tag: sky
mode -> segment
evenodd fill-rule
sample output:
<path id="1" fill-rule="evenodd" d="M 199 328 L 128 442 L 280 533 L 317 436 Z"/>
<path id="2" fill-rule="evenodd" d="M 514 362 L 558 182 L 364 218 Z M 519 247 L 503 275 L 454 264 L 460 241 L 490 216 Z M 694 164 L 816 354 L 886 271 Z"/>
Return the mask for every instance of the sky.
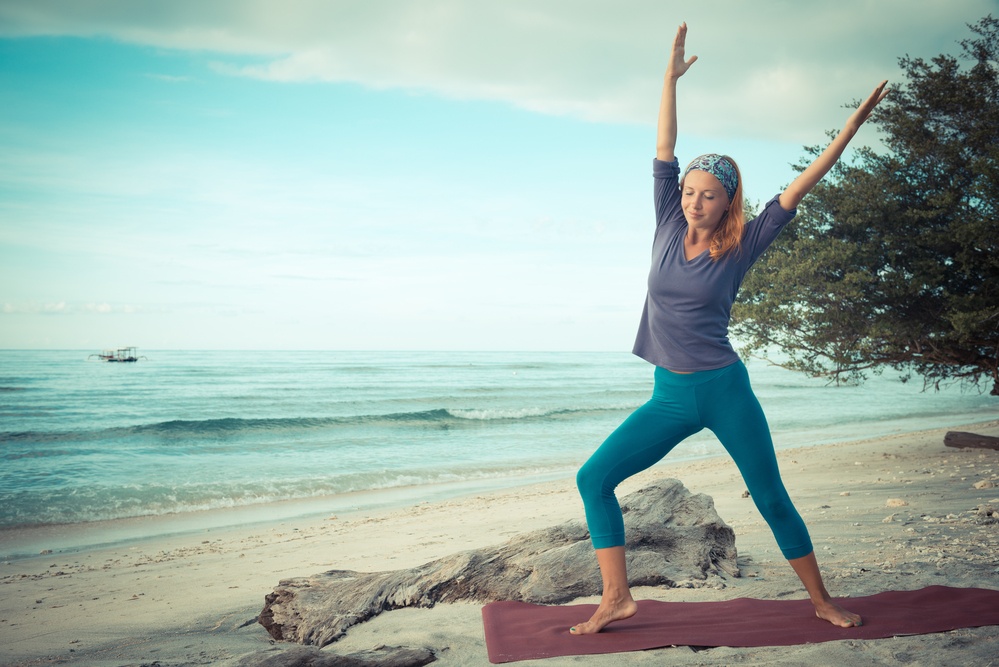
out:
<path id="1" fill-rule="evenodd" d="M 679 155 L 682 162 L 705 152 L 725 152 L 739 161 L 748 198 L 764 203 L 792 180 L 808 146 L 822 145 L 880 80 L 901 80 L 898 58 L 958 54 L 969 23 L 999 11 L 999 0 L 674 1 L 520 0 L 162 0 L 0 0 L 0 349 L 155 349 L 448 350 L 630 351 L 642 308 L 653 227 L 651 164 L 663 70 L 678 23 L 688 22 L 687 53 L 699 59 L 678 85 Z M 852 145 L 879 145 L 876 128 L 864 127 Z"/>

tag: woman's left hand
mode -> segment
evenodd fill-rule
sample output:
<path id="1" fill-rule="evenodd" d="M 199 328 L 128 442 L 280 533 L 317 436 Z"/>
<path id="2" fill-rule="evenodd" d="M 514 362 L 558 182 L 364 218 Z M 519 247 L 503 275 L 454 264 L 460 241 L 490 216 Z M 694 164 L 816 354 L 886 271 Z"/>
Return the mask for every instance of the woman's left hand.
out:
<path id="1" fill-rule="evenodd" d="M 847 121 L 847 127 L 856 131 L 868 118 L 874 109 L 887 95 L 889 91 L 886 87 L 887 85 L 887 79 L 878 85 L 871 94 L 854 112 Z"/>
<path id="2" fill-rule="evenodd" d="M 849 117 L 843 129 L 814 161 L 798 175 L 779 197 L 779 205 L 787 211 L 795 209 L 803 198 L 836 163 L 850 141 L 875 108 L 889 92 L 886 88 L 887 79 L 878 85 L 871 94 Z"/>

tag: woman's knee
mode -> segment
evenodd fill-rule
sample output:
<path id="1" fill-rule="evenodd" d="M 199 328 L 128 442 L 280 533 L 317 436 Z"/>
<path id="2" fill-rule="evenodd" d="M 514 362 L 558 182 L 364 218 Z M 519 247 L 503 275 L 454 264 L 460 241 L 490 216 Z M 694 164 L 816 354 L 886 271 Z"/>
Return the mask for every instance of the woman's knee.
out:
<path id="1" fill-rule="evenodd" d="M 604 477 L 597 466 L 592 465 L 591 462 L 587 462 L 577 471 L 576 478 L 576 484 L 579 492 L 585 503 L 588 498 L 597 497 L 603 493 Z"/>
<path id="2" fill-rule="evenodd" d="M 765 519 L 769 524 L 782 523 L 799 519 L 799 515 L 790 498 L 785 494 L 768 494 L 762 497 L 754 496 L 754 501 L 758 509 Z"/>

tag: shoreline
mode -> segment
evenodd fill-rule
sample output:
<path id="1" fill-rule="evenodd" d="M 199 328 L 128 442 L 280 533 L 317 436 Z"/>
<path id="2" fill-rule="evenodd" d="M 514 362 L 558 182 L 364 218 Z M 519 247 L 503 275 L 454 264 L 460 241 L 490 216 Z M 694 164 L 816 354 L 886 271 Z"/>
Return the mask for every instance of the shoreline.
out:
<path id="1" fill-rule="evenodd" d="M 206 531 L 254 529 L 290 521 L 320 520 L 332 516 L 345 517 L 369 512 L 398 510 L 423 502 L 435 502 L 512 489 L 567 478 L 567 473 L 536 474 L 528 480 L 505 477 L 477 479 L 432 484 L 394 487 L 353 492 L 312 498 L 292 499 L 236 507 L 177 513 L 147 515 L 73 524 L 48 524 L 0 529 L 0 562 L 21 560 L 63 554 L 74 554 L 167 538 L 175 538 Z"/>
<path id="2" fill-rule="evenodd" d="M 525 478 L 505 475 L 426 484 L 371 489 L 318 497 L 288 499 L 233 507 L 144 515 L 79 523 L 45 524 L 0 528 L 0 562 L 21 560 L 60 554 L 72 554 L 133 544 L 164 538 L 176 538 L 208 530 L 247 529 L 288 521 L 318 519 L 333 515 L 350 516 L 367 512 L 402 509 L 417 503 L 456 500 L 484 493 L 508 491 L 541 483 L 572 480 L 578 465 L 561 470 L 534 474 Z M 931 430 L 972 429 L 989 421 L 947 426 L 935 426 L 929 429 L 902 429 L 889 420 L 881 423 L 876 435 L 863 437 L 855 433 L 831 440 L 811 440 L 806 444 L 780 446 L 780 442 L 805 435 L 801 433 L 775 433 L 778 458 L 783 452 L 794 449 L 834 446 Z M 693 445 L 701 452 L 686 455 L 677 451 L 654 468 L 684 465 L 728 456 L 709 432 L 695 433 Z"/>
<path id="3" fill-rule="evenodd" d="M 560 479 L 404 505 L 330 515 L 288 518 L 153 537 L 76 552 L 53 553 L 0 562 L 0 663 L 14 665 L 50 660 L 86 665 L 138 664 L 156 659 L 163 664 L 234 664 L 240 655 L 273 647 L 256 618 L 265 597 L 280 580 L 337 568 L 367 572 L 409 568 L 461 551 L 500 543 L 519 533 L 583 517 L 572 479 Z M 999 588 L 999 521 L 980 520 L 979 508 L 992 503 L 999 510 L 999 451 L 945 448 L 942 436 L 951 429 L 999 436 L 999 420 L 848 442 L 780 449 L 777 454 L 789 491 L 811 532 L 817 556 L 833 596 L 853 596 L 933 584 Z M 742 497 L 743 486 L 733 462 L 722 456 L 690 461 L 665 462 L 623 483 L 619 491 L 622 496 L 663 477 L 678 477 L 691 492 L 711 495 L 720 516 L 735 530 L 742 576 L 694 589 L 635 589 L 638 596 L 669 601 L 804 596 L 752 502 Z M 846 642 L 765 649 L 668 650 L 674 664 L 721 665 L 767 655 L 767 664 L 890 664 L 899 650 L 911 652 L 920 665 L 977 664 L 974 657 L 999 655 L 995 627 L 863 643 L 867 663 Z M 478 604 L 459 603 L 427 609 L 404 609 L 386 613 L 360 625 L 326 650 L 342 654 L 382 644 L 427 646 L 438 650 L 440 665 L 487 665 Z M 561 665 L 662 664 L 664 653 L 655 651 L 567 660 L 557 658 L 525 664 Z"/>

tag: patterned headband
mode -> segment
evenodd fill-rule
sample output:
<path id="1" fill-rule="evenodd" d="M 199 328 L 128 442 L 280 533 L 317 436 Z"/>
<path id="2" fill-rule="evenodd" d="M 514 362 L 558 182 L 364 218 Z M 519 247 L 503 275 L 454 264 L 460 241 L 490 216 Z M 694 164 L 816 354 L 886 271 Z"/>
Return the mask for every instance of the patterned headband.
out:
<path id="1" fill-rule="evenodd" d="M 697 158 L 690 163 L 683 174 L 684 179 L 691 170 L 701 170 L 709 173 L 716 177 L 722 184 L 728 196 L 729 202 L 733 201 L 738 184 L 738 174 L 734 165 L 729 159 L 724 156 L 716 154 L 706 154 Z"/>

